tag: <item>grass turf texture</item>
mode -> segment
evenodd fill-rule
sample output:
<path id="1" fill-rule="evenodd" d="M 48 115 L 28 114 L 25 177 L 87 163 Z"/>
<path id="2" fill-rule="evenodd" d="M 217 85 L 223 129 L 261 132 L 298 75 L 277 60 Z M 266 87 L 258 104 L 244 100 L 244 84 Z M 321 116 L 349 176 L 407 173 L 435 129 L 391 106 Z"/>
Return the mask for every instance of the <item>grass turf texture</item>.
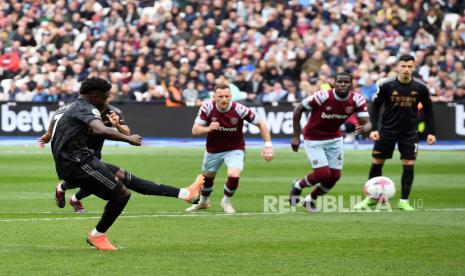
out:
<path id="1" fill-rule="evenodd" d="M 189 206 L 181 200 L 138 195 L 134 193 L 124 212 L 109 231 L 110 240 L 121 249 L 113 253 L 93 251 L 85 242 L 86 233 L 95 227 L 105 202 L 92 196 L 83 202 L 89 213 L 76 215 L 68 205 L 63 209 L 56 208 L 53 198 L 56 178 L 49 149 L 0 147 L 0 170 L 2 174 L 0 182 L 0 275 L 40 274 L 44 275 L 79 274 L 137 275 L 144 274 L 231 274 L 334 275 L 363 274 L 456 275 L 465 273 L 463 242 L 465 238 L 465 176 L 463 152 L 420 152 L 416 167 L 412 198 L 423 200 L 424 209 L 416 212 L 342 213 L 325 213 L 309 214 L 300 209 L 297 213 L 277 214 L 263 214 L 264 195 L 286 196 L 292 179 L 303 176 L 310 168 L 302 151 L 296 154 L 284 149 L 277 150 L 275 160 L 266 164 L 261 158 L 258 150 L 247 150 L 246 167 L 233 202 L 239 214 L 230 216 L 222 214 L 219 205 L 225 178 L 225 171 L 222 167 L 216 181 L 211 210 L 198 215 L 187 215 L 182 211 Z M 103 154 L 105 161 L 119 165 L 139 176 L 180 187 L 189 184 L 199 171 L 204 149 L 115 148 L 107 147 Z M 330 195 L 360 195 L 369 170 L 370 156 L 369 151 L 346 151 L 345 164 L 342 177 Z M 400 195 L 401 166 L 397 155 L 384 166 L 384 175 L 393 179 Z M 446 210 L 452 208 L 464 208 L 461 210 Z M 397 197 L 391 201 L 396 206 Z"/>

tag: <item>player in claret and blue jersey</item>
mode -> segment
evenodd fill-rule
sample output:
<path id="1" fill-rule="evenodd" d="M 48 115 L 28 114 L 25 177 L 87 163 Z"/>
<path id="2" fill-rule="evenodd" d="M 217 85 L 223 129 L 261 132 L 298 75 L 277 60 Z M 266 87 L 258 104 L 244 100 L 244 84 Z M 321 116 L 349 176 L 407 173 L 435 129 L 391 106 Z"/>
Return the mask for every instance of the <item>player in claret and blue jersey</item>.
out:
<path id="1" fill-rule="evenodd" d="M 202 169 L 205 181 L 201 190 L 200 202 L 185 210 L 191 212 L 209 208 L 210 206 L 210 195 L 213 190 L 214 179 L 218 170 L 223 163 L 226 165 L 228 178 L 224 187 L 224 196 L 220 204 L 226 213 L 236 213 L 231 203 L 231 198 L 238 187 L 240 174 L 244 167 L 245 145 L 243 134 L 243 124 L 244 120 L 258 126 L 260 133 L 265 143 L 262 155 L 266 161 L 271 161 L 273 157 L 273 151 L 270 134 L 265 122 L 259 119 L 255 113 L 247 107 L 239 103 L 230 101 L 232 96 L 229 86 L 225 84 L 219 84 L 214 89 L 214 93 L 213 100 L 207 102 L 202 105 L 193 126 L 192 133 L 195 135 L 207 135 L 206 150 L 204 157 Z"/>
<path id="2" fill-rule="evenodd" d="M 303 205 L 310 211 L 316 211 L 315 204 L 316 197 L 326 194 L 334 186 L 341 176 L 341 171 L 343 164 L 343 139 L 340 127 L 352 114 L 356 114 L 358 121 L 356 128 L 356 134 L 367 132 L 370 130 L 371 126 L 365 98 L 358 93 L 352 91 L 352 76 L 348 73 L 341 73 L 336 75 L 335 79 L 334 88 L 327 91 L 319 91 L 303 100 L 295 109 L 293 117 L 293 125 L 294 129 L 293 136 L 291 143 L 292 149 L 297 152 L 301 143 L 300 136 L 302 132 L 300 122 L 303 111 L 308 110 L 311 114 L 305 127 L 303 132 L 304 140 L 304 145 L 308 160 L 314 171 L 306 175 L 303 179 L 297 180 L 293 183 L 290 193 L 290 202 L 293 206 L 298 202 L 303 189 L 306 187 L 315 186 L 310 195 L 305 197 Z"/>

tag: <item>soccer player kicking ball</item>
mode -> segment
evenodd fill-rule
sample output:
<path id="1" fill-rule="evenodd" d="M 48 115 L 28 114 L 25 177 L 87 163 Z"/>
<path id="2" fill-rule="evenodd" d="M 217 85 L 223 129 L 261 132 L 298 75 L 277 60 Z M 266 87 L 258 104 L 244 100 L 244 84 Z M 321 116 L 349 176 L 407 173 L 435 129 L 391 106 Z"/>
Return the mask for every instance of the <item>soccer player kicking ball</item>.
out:
<path id="1" fill-rule="evenodd" d="M 121 110 L 107 103 L 103 110 L 100 110 L 102 122 L 108 127 L 112 127 L 122 134 L 127 135 L 131 134 L 130 128 L 126 123 L 124 116 Z M 75 213 L 83 213 L 86 211 L 81 201 L 83 199 L 89 196 L 89 192 L 83 189 L 79 189 L 79 191 L 70 197 L 69 203 L 74 209 Z M 58 207 L 62 208 L 66 205 L 65 196 L 65 191 L 69 189 L 74 189 L 66 182 L 60 180 L 56 186 L 55 195 L 55 200 Z M 88 145 L 90 149 L 94 151 L 94 154 L 98 159 L 102 158 L 101 154 L 105 139 L 104 137 L 95 135 L 88 135 Z M 50 141 L 51 137 L 54 120 L 52 119 L 46 133 L 41 136 L 38 140 L 39 143 L 46 144 Z M 116 168 L 111 168 L 113 173 L 117 172 Z"/>
<path id="2" fill-rule="evenodd" d="M 415 61 L 413 56 L 409 55 L 404 55 L 399 58 L 397 66 L 397 77 L 386 80 L 380 84 L 372 106 L 371 119 L 373 126 L 373 130 L 370 134 L 370 139 L 375 141 L 372 153 L 373 159 L 369 174 L 369 179 L 382 175 L 382 168 L 386 159 L 391 159 L 396 143 L 400 154 L 400 158 L 402 162 L 403 170 L 401 181 L 401 198 L 398 204 L 398 209 L 406 211 L 411 211 L 416 210 L 409 204 L 408 200 L 414 177 L 414 165 L 418 149 L 418 135 L 417 131 L 418 115 L 418 104 L 421 103 L 424 111 L 427 135 L 426 143 L 430 145 L 436 143 L 434 117 L 429 91 L 426 85 L 421 81 L 413 77 L 413 73 L 415 69 Z M 376 200 L 367 198 L 354 207 L 359 209 L 378 204 Z M 382 105 L 384 109 L 380 125 L 378 124 L 380 112 Z"/>
<path id="3" fill-rule="evenodd" d="M 192 130 L 193 135 L 207 135 L 206 150 L 204 157 L 202 169 L 205 178 L 205 182 L 201 190 L 200 201 L 185 211 L 192 212 L 210 208 L 210 195 L 213 190 L 214 179 L 218 170 L 223 163 L 226 165 L 228 178 L 224 186 L 224 196 L 220 204 L 226 213 L 236 213 L 231 203 L 231 199 L 238 187 L 241 172 L 244 166 L 244 155 L 245 145 L 242 128 L 244 120 L 258 126 L 261 135 L 265 143 L 264 149 L 262 155 L 267 162 L 273 160 L 273 151 L 270 134 L 265 122 L 259 119 L 255 113 L 247 107 L 239 103 L 231 101 L 231 92 L 228 84 L 219 84 L 214 89 L 213 100 L 207 102 L 202 105 L 196 118 Z"/>
<path id="4" fill-rule="evenodd" d="M 110 94 L 111 84 L 103 78 L 88 78 L 82 82 L 79 92 L 80 96 L 77 100 L 63 107 L 56 112 L 53 118 L 53 129 L 51 137 L 51 145 L 57 173 L 59 177 L 74 187 L 79 187 L 107 201 L 105 208 L 100 220 L 93 230 L 87 235 L 87 242 L 99 250 L 117 250 L 108 239 L 106 233 L 125 207 L 130 197 L 130 193 L 126 186 L 136 182 L 145 181 L 126 174 L 124 181 L 117 177 L 108 164 L 101 162 L 89 148 L 88 139 L 89 130 L 93 135 L 100 135 L 108 139 L 127 142 L 132 145 L 140 146 L 142 138 L 138 135 L 125 135 L 103 124 L 99 110 L 103 108 Z M 199 176 L 193 185 L 198 191 L 203 183 L 203 177 Z M 168 192 L 176 188 L 160 185 L 161 192 Z"/>
<path id="5" fill-rule="evenodd" d="M 304 145 L 308 160 L 314 170 L 302 179 L 297 180 L 292 184 L 289 201 L 292 206 L 295 206 L 300 200 L 301 191 L 306 187 L 314 186 L 313 191 L 304 200 L 303 205 L 308 211 L 313 212 L 317 211 L 315 202 L 318 197 L 329 192 L 340 178 L 343 164 L 343 140 L 340 126 L 355 112 L 358 122 L 356 129 L 356 134 L 367 132 L 371 129 L 367 107 L 365 98 L 358 93 L 351 91 L 352 87 L 352 76 L 348 73 L 340 73 L 335 76 L 334 88 L 328 91 L 319 91 L 305 99 L 295 108 L 293 119 L 293 126 L 294 130 L 291 144 L 293 151 L 297 152 L 301 142 L 300 138 L 301 132 L 301 127 L 300 122 L 303 111 L 308 109 L 311 113 L 303 132 L 304 140 Z"/>

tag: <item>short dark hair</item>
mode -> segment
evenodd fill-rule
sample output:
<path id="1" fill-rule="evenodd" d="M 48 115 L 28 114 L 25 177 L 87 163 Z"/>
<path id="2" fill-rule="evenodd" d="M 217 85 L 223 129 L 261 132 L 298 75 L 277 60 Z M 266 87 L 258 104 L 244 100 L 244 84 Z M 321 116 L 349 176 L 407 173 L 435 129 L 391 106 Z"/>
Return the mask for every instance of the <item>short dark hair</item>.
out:
<path id="1" fill-rule="evenodd" d="M 81 83 L 81 85 L 79 91 L 80 94 L 88 94 L 91 92 L 96 92 L 105 93 L 110 90 L 112 86 L 110 82 L 109 83 L 106 79 L 99 77 L 91 77 L 86 79 Z"/>
<path id="2" fill-rule="evenodd" d="M 230 89 L 229 85 L 228 85 L 225 83 L 220 83 L 214 87 L 213 91 L 216 92 L 217 89 Z"/>
<path id="3" fill-rule="evenodd" d="M 404 62 L 411 61 L 415 61 L 415 58 L 411 55 L 405 54 L 407 55 L 401 55 L 398 59 L 399 63 L 401 61 L 406 61 Z"/>
<path id="4" fill-rule="evenodd" d="M 339 72 L 341 73 L 337 73 L 335 76 L 335 80 L 334 78 L 335 82 L 339 76 L 349 76 L 352 81 L 353 77 L 352 77 L 351 73 L 347 72 Z"/>

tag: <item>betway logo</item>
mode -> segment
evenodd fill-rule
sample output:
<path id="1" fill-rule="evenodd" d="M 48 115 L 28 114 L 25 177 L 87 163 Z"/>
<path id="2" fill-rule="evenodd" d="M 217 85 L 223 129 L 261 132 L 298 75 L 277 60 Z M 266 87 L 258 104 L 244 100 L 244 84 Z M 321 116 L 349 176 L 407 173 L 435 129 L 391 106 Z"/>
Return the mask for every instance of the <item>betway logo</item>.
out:
<path id="1" fill-rule="evenodd" d="M 259 117 L 263 120 L 265 120 L 269 129 L 272 134 L 287 134 L 289 135 L 293 133 L 293 123 L 292 119 L 293 115 L 293 110 L 285 112 L 284 111 L 272 112 L 271 111 L 267 113 L 264 107 L 251 107 L 249 108 L 256 112 Z M 259 128 L 247 122 L 248 121 L 244 121 L 244 127 L 243 129 L 244 133 L 256 134 L 260 134 Z M 303 129 L 307 121 L 308 116 L 304 113 L 301 118 L 300 123 Z"/>
<path id="2" fill-rule="evenodd" d="M 48 127 L 48 121 L 53 117 L 53 112 L 47 112 L 46 107 L 42 106 L 35 106 L 31 108 L 31 111 L 23 110 L 17 113 L 14 111 L 9 109 L 10 104 L 2 104 L 1 107 L 1 130 L 5 132 L 12 132 L 17 130 L 21 132 L 28 132 L 32 131 L 37 132 L 44 132 Z"/>
<path id="3" fill-rule="evenodd" d="M 324 111 L 321 116 L 322 119 L 347 119 L 348 117 L 348 115 L 346 114 L 326 114 Z"/>

